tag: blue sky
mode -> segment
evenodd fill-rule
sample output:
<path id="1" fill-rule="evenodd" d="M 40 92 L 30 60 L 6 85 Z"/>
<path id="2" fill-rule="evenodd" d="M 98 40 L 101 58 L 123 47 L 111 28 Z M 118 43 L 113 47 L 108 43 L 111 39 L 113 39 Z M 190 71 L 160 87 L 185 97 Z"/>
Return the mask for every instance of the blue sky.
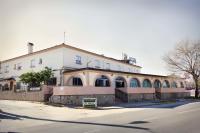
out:
<path id="1" fill-rule="evenodd" d="M 0 0 L 0 60 L 3 60 L 21 55 L 27 53 L 26 42 L 32 42 L 35 44 L 34 49 L 35 51 L 63 43 L 63 33 L 66 32 L 66 44 L 70 45 L 101 54 L 119 59 L 121 60 L 122 52 L 127 53 L 128 55 L 136 58 L 139 65 L 143 66 L 142 73 L 163 74 L 168 74 L 166 66 L 162 59 L 163 55 L 170 50 L 172 50 L 176 43 L 182 40 L 200 40 L 200 0 L 40 0 Z"/>

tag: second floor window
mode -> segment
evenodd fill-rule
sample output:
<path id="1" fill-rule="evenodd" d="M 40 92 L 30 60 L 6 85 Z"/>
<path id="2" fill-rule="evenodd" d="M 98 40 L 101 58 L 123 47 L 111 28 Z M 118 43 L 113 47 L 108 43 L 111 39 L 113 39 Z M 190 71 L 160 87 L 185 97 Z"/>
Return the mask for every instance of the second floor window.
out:
<path id="1" fill-rule="evenodd" d="M 110 63 L 106 63 L 105 69 L 108 69 L 109 71 L 110 67 Z"/>
<path id="2" fill-rule="evenodd" d="M 99 60 L 95 60 L 95 68 L 100 68 L 100 61 Z"/>
<path id="3" fill-rule="evenodd" d="M 33 68 L 35 67 L 35 59 L 32 59 L 31 62 L 30 67 Z"/>
<path id="4" fill-rule="evenodd" d="M 16 70 L 17 68 L 17 64 L 14 64 L 14 68 L 12 69 Z"/>
<path id="5" fill-rule="evenodd" d="M 118 71 L 121 71 L 121 67 L 122 66 L 118 65 Z"/>
<path id="6" fill-rule="evenodd" d="M 82 64 L 81 60 L 81 56 L 76 55 L 76 59 L 75 60 L 76 64 L 82 65 L 80 64 Z"/>
<path id="7" fill-rule="evenodd" d="M 41 65 L 43 62 L 42 58 L 39 59 L 39 64 Z"/>
<path id="8" fill-rule="evenodd" d="M 21 63 L 18 63 L 17 66 L 17 70 L 21 70 L 22 68 L 22 67 Z"/>
<path id="9" fill-rule="evenodd" d="M 9 71 L 9 66 L 7 66 L 9 65 L 5 66 L 5 73 L 8 73 Z"/>

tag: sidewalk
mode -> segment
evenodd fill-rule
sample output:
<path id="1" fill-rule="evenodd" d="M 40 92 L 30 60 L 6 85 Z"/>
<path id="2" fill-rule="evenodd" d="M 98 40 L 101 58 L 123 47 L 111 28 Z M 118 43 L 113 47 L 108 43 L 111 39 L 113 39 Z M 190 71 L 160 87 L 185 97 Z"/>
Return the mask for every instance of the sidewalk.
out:
<path id="1" fill-rule="evenodd" d="M 19 130 L 24 128 L 25 127 L 33 127 L 39 125 L 43 125 L 53 123 L 53 121 L 75 121 L 82 118 L 97 117 L 112 114 L 122 113 L 130 111 L 136 111 L 145 110 L 141 108 L 133 108 L 107 109 L 94 109 L 96 110 L 88 109 L 79 109 L 67 107 L 57 107 L 46 105 L 42 103 L 34 102 L 22 101 L 18 101 L 0 100 L 0 108 L 3 112 L 0 112 L 0 132 L 3 131 L 19 131 Z M 44 121 L 45 119 L 50 120 L 48 121 Z"/>
<path id="2" fill-rule="evenodd" d="M 114 106 L 106 107 L 100 107 L 96 109 L 73 108 L 67 107 L 58 107 L 47 105 L 43 103 L 35 102 L 22 101 L 18 101 L 0 100 L 0 109 L 4 112 L 0 112 L 0 132 L 9 130 L 10 131 L 15 131 L 15 128 L 19 130 L 24 128 L 25 127 L 33 127 L 39 125 L 43 125 L 51 123 L 53 123 L 53 121 L 76 121 L 81 118 L 98 117 L 107 115 L 125 113 L 125 112 L 146 110 L 152 108 L 171 108 L 179 106 L 191 102 L 189 101 L 180 101 L 168 103 L 152 102 L 147 102 L 129 103 L 125 103 Z"/>

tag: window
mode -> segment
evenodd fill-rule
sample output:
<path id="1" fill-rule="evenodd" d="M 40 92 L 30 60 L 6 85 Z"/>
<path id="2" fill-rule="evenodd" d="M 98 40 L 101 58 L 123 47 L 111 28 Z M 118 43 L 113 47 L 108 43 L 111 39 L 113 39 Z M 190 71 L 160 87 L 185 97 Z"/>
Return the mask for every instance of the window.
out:
<path id="1" fill-rule="evenodd" d="M 180 87 L 183 88 L 184 88 L 184 86 L 183 82 L 180 82 Z"/>
<path id="2" fill-rule="evenodd" d="M 100 68 L 100 61 L 99 60 L 95 60 L 95 68 Z"/>
<path id="3" fill-rule="evenodd" d="M 16 84 L 16 89 L 21 89 L 21 84 L 22 83 L 18 82 Z"/>
<path id="4" fill-rule="evenodd" d="M 171 88 L 172 87 L 173 88 L 177 88 L 177 83 L 176 82 L 172 82 Z"/>
<path id="5" fill-rule="evenodd" d="M 32 58 L 30 67 L 33 68 L 35 67 L 35 59 L 33 59 Z"/>
<path id="6" fill-rule="evenodd" d="M 9 71 L 9 66 L 7 66 L 9 65 L 5 66 L 5 73 L 8 73 Z"/>
<path id="7" fill-rule="evenodd" d="M 124 71 L 124 67 L 122 65 L 121 70 L 122 71 Z"/>
<path id="8" fill-rule="evenodd" d="M 39 64 L 41 65 L 43 62 L 42 58 L 39 59 Z"/>
<path id="9" fill-rule="evenodd" d="M 21 70 L 22 68 L 22 67 L 21 63 L 18 63 L 17 66 L 17 70 Z"/>
<path id="10" fill-rule="evenodd" d="M 50 78 L 47 82 L 47 85 L 56 85 L 57 83 L 57 78 L 56 77 L 52 77 L 54 78 Z"/>
<path id="11" fill-rule="evenodd" d="M 96 79 L 95 84 L 96 87 L 109 87 L 110 85 L 109 79 L 105 76 L 102 75 L 101 77 Z"/>
<path id="12" fill-rule="evenodd" d="M 76 55 L 76 61 L 75 59 L 76 63 L 77 64 L 81 65 L 82 64 L 81 60 L 81 56 Z"/>
<path id="13" fill-rule="evenodd" d="M 83 86 L 82 81 L 79 77 L 74 77 L 72 83 L 73 81 L 73 86 Z"/>
<path id="14" fill-rule="evenodd" d="M 110 63 L 106 63 L 105 69 L 108 69 L 109 71 L 110 67 Z"/>
<path id="15" fill-rule="evenodd" d="M 152 86 L 150 80 L 146 79 L 143 81 L 143 87 L 146 88 L 151 88 Z"/>
<path id="16" fill-rule="evenodd" d="M 170 86 L 169 81 L 165 80 L 163 83 L 163 88 L 170 88 Z"/>
<path id="17" fill-rule="evenodd" d="M 17 64 L 14 64 L 14 68 L 12 69 L 16 70 L 17 68 Z"/>
<path id="18" fill-rule="evenodd" d="M 115 80 L 115 84 L 116 88 L 123 88 L 127 86 L 126 81 L 123 77 L 117 77 Z"/>
<path id="19" fill-rule="evenodd" d="M 160 81 L 156 79 L 154 82 L 154 88 L 157 89 L 161 88 L 161 82 Z"/>
<path id="20" fill-rule="evenodd" d="M 5 91 L 9 91 L 9 87 L 7 83 L 4 85 L 3 91 L 4 90 Z"/>
<path id="21" fill-rule="evenodd" d="M 133 88 L 135 88 L 140 87 L 140 83 L 138 79 L 134 78 L 133 78 L 130 83 L 130 87 Z"/>
<path id="22" fill-rule="evenodd" d="M 118 70 L 121 71 L 121 67 L 122 66 L 118 65 Z"/>

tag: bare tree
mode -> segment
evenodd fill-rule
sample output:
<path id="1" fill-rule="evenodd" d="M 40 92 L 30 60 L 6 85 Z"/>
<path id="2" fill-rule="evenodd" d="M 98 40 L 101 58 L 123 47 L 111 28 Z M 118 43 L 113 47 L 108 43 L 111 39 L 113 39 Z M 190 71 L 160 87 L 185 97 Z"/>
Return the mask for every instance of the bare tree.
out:
<path id="1" fill-rule="evenodd" d="M 198 80 L 200 77 L 200 42 L 181 41 L 181 42 L 177 44 L 174 50 L 165 55 L 163 59 L 167 64 L 169 67 L 171 71 L 176 72 L 185 72 L 191 75 L 192 76 L 195 83 L 195 98 L 198 98 L 199 93 L 198 88 Z"/>

